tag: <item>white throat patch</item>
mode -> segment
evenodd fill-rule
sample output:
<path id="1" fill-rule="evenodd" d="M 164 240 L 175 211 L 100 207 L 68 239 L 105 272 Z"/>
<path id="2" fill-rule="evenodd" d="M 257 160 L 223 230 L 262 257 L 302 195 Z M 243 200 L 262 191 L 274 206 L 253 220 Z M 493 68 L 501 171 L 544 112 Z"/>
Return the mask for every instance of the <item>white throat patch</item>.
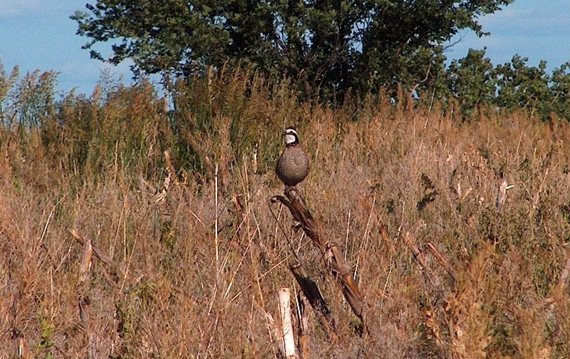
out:
<path id="1" fill-rule="evenodd" d="M 288 145 L 296 142 L 296 136 L 292 134 L 285 134 L 285 143 Z"/>

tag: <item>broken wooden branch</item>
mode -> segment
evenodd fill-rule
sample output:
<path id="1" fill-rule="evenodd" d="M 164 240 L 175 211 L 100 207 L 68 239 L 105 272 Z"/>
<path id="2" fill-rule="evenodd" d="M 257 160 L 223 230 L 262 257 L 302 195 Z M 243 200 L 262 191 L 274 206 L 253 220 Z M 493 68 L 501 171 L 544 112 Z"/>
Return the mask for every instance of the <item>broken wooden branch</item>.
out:
<path id="1" fill-rule="evenodd" d="M 566 263 L 563 269 L 559 278 L 558 284 L 558 288 L 560 292 L 563 292 L 567 284 L 568 278 L 570 274 L 570 257 L 566 258 Z"/>
<path id="2" fill-rule="evenodd" d="M 422 271 L 426 276 L 431 284 L 436 287 L 440 284 L 437 278 L 429 267 L 427 263 L 427 259 L 417 246 L 414 239 L 410 233 L 406 232 L 404 236 L 404 242 L 411 250 L 414 257 L 417 261 L 422 269 Z"/>
<path id="3" fill-rule="evenodd" d="M 334 241 L 326 240 L 322 234 L 319 225 L 310 212 L 304 200 L 295 187 L 287 187 L 285 190 L 285 196 L 278 195 L 271 198 L 272 203 L 279 202 L 286 206 L 290 211 L 292 216 L 299 224 L 305 233 L 312 241 L 315 246 L 319 249 L 327 267 L 329 273 L 333 275 L 342 287 L 342 291 L 354 314 L 364 323 L 364 303 L 362 295 L 350 271 L 350 267 L 346 262 L 338 246 Z"/>
<path id="4" fill-rule="evenodd" d="M 444 256 L 439 251 L 432 242 L 427 242 L 427 246 L 430 251 L 434 256 L 438 262 L 447 272 L 453 280 L 454 281 L 456 281 L 456 275 L 454 270 Z"/>
<path id="5" fill-rule="evenodd" d="M 515 185 L 508 185 L 507 181 L 502 177 L 500 177 L 498 185 L 498 189 L 496 199 L 496 208 L 498 212 L 502 212 L 501 211 L 506 201 L 507 195 L 507 190 L 508 190 L 515 187 Z"/>
<path id="6" fill-rule="evenodd" d="M 92 244 L 92 242 L 90 239 L 86 239 L 75 230 L 67 230 L 75 240 L 85 248 L 89 242 L 92 251 L 98 259 L 102 261 L 111 271 L 113 276 L 120 278 L 125 278 L 125 272 L 109 257 L 102 252 L 99 248 Z"/>
<path id="7" fill-rule="evenodd" d="M 326 332 L 329 336 L 336 336 L 336 324 L 331 312 L 316 283 L 307 276 L 305 274 L 301 264 L 297 263 L 289 266 L 289 267 L 301 289 L 304 296 L 308 301 L 313 309 L 318 314 L 317 316 L 325 328 Z"/>
<path id="8" fill-rule="evenodd" d="M 311 358 L 310 350 L 310 346 L 309 339 L 310 341 L 309 326 L 309 312 L 307 309 L 307 302 L 308 300 L 300 291 L 297 296 L 298 310 L 298 337 L 299 345 L 298 343 L 301 358 L 306 359 Z"/>

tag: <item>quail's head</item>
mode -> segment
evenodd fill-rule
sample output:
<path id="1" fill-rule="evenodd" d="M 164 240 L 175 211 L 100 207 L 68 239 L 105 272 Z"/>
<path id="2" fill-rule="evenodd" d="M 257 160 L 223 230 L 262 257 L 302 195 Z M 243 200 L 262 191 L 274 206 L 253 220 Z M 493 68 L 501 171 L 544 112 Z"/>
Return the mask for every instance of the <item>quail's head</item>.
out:
<path id="1" fill-rule="evenodd" d="M 286 146 L 293 146 L 299 144 L 299 137 L 297 132 L 295 128 L 293 127 L 289 127 L 283 132 L 283 136 Z"/>

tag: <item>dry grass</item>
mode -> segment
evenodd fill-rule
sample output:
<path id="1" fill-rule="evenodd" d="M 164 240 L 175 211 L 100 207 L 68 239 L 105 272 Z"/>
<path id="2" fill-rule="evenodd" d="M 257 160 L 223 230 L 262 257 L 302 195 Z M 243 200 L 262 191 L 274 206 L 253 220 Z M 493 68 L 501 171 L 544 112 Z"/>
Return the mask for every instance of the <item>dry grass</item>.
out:
<path id="1" fill-rule="evenodd" d="M 567 284 L 558 282 L 570 252 L 570 143 L 570 126 L 566 123 L 547 124 L 527 118 L 526 114 L 482 115 L 477 121 L 461 123 L 448 111 L 394 107 L 382 102 L 365 104 L 354 122 L 352 111 L 295 105 L 285 87 L 274 87 L 273 98 L 261 79 L 247 80 L 236 75 L 196 84 L 187 92 L 186 105 L 168 118 L 149 88 L 116 89 L 99 99 L 69 99 L 54 117 L 36 129 L 3 129 L 0 134 L 0 319 L 0 357 L 13 357 L 21 346 L 26 357 L 164 357 L 265 358 L 279 355 L 273 331 L 268 325 L 267 314 L 278 320 L 277 289 L 287 286 L 299 291 L 287 265 L 293 261 L 285 238 L 269 212 L 268 198 L 283 191 L 271 170 L 281 145 L 280 129 L 295 122 L 313 162 L 310 177 L 300 186 L 314 214 L 324 223 L 326 235 L 341 244 L 366 300 L 371 335 L 358 337 L 358 321 L 321 264 L 320 254 L 300 232 L 293 231 L 288 211 L 282 211 L 278 217 L 303 260 L 307 273 L 320 287 L 337 323 L 337 337 L 329 337 L 314 313 L 310 316 L 310 357 L 357 358 L 566 358 L 570 356 L 570 302 Z M 114 262 L 115 271 L 93 255 L 90 267 L 85 264 L 84 249 L 68 231 L 75 230 Z M 435 279 L 430 282 L 403 239 L 409 232 Z M 500 213 L 494 204 L 501 172 L 509 184 L 514 184 Z M 156 194 L 168 172 L 163 150 L 171 150 L 174 173 L 162 197 Z M 457 276 L 454 281 L 427 248 L 430 241 L 447 260 Z"/>

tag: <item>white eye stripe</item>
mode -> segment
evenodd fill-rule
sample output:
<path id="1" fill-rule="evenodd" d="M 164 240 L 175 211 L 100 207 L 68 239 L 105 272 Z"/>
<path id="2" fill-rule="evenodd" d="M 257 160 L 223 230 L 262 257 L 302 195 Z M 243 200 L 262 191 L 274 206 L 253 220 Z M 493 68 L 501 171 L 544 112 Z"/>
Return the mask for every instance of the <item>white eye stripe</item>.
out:
<path id="1" fill-rule="evenodd" d="M 289 128 L 285 130 L 285 133 L 288 134 L 298 136 L 298 135 L 297 131 L 291 128 Z"/>

